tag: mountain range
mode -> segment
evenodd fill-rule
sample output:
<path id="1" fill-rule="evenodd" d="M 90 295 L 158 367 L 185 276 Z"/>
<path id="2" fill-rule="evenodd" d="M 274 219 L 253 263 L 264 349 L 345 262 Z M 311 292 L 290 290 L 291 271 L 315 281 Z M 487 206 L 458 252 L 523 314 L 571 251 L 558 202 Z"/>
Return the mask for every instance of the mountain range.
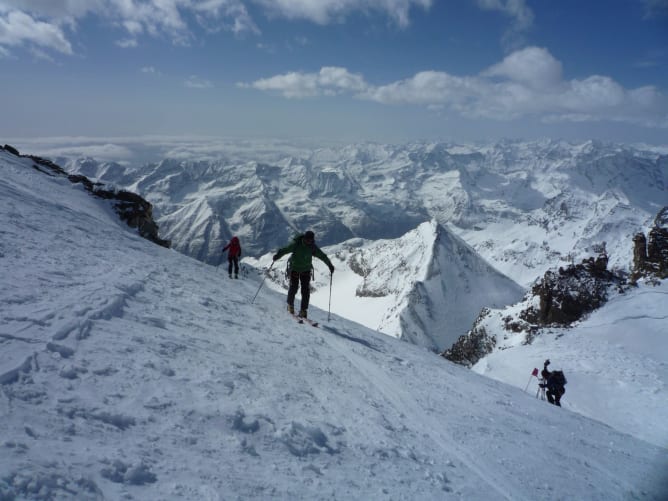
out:
<path id="1" fill-rule="evenodd" d="M 435 350 L 443 350 L 469 329 L 482 307 L 510 305 L 548 269 L 586 259 L 605 247 L 611 269 L 629 270 L 633 255 L 633 236 L 650 225 L 657 212 L 668 201 L 668 157 L 651 149 L 590 141 L 577 144 L 548 140 L 530 142 L 505 141 L 484 145 L 457 145 L 442 143 L 420 143 L 404 145 L 364 144 L 306 150 L 280 149 L 256 162 L 233 150 L 216 160 L 165 160 L 136 166 L 85 159 L 61 159 L 68 171 L 139 193 L 152 203 L 162 234 L 177 250 L 211 265 L 225 261 L 221 249 L 233 234 L 240 237 L 248 263 L 268 267 L 268 256 L 302 230 L 314 229 L 319 245 L 339 258 L 333 284 L 315 283 L 320 292 L 332 287 L 328 299 L 316 291 L 313 303 L 322 307 L 329 302 L 334 311 L 383 332 Z M 342 279 L 349 270 L 358 277 L 351 282 Z M 431 230 L 419 230 L 426 222 Z"/>

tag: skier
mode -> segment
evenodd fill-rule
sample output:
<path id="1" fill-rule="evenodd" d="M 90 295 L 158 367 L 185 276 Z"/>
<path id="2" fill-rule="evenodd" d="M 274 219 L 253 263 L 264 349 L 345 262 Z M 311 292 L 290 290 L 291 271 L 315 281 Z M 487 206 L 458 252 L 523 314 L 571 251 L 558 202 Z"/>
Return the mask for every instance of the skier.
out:
<path id="1" fill-rule="evenodd" d="M 289 312 L 294 315 L 294 303 L 297 290 L 301 287 L 301 306 L 298 317 L 307 318 L 307 312 L 309 304 L 310 294 L 310 282 L 313 268 L 312 261 L 313 256 L 317 257 L 327 265 L 331 275 L 335 268 L 325 253 L 316 245 L 313 231 L 308 230 L 302 235 L 297 235 L 290 244 L 278 250 L 273 257 L 274 262 L 281 258 L 284 254 L 293 253 L 289 259 L 288 268 L 290 283 L 287 298 L 287 308 Z"/>
<path id="2" fill-rule="evenodd" d="M 239 259 L 241 255 L 241 249 L 240 242 L 237 236 L 233 236 L 231 240 L 222 250 L 223 252 L 227 250 L 228 252 L 228 273 L 230 278 L 232 278 L 232 271 L 234 266 L 234 278 L 238 280 L 239 270 Z"/>
<path id="3" fill-rule="evenodd" d="M 541 372 L 544 382 L 538 386 L 547 389 L 546 395 L 549 403 L 557 406 L 561 406 L 560 401 L 561 397 L 565 394 L 565 388 L 566 380 L 563 371 L 557 370 L 553 371 L 549 371 L 547 367 L 551 364 L 548 358 L 544 363 L 544 368 Z"/>

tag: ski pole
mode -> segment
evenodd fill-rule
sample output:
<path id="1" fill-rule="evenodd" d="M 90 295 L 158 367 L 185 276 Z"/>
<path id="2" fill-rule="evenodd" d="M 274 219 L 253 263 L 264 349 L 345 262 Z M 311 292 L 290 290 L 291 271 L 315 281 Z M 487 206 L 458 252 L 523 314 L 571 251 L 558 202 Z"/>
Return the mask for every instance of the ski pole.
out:
<path id="1" fill-rule="evenodd" d="M 535 367 L 531 374 L 528 382 L 526 386 L 524 391 L 526 392 L 528 388 L 531 381 L 531 378 L 538 375 L 538 369 L 536 368 Z"/>
<path id="2" fill-rule="evenodd" d="M 251 301 L 251 304 L 253 304 L 263 285 L 266 279 L 268 271 L 273 267 L 274 262 L 272 261 L 271 265 L 270 266 L 264 274 L 264 277 L 259 287 Z"/>
<path id="3" fill-rule="evenodd" d="M 333 273 L 330 273 L 330 283 L 329 300 L 328 317 L 328 321 L 332 320 L 331 319 L 331 301 L 332 289 L 332 285 Z"/>
<path id="4" fill-rule="evenodd" d="M 531 381 L 531 378 L 534 376 L 530 376 L 529 380 L 526 386 L 524 391 L 526 392 L 528 389 L 529 385 Z"/>

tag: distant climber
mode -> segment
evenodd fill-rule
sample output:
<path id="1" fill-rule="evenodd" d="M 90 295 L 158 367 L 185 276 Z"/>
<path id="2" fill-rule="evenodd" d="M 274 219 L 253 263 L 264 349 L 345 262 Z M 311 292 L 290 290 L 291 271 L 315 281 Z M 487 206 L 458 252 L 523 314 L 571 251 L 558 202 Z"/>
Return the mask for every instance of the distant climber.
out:
<path id="1" fill-rule="evenodd" d="M 565 394 L 565 385 L 567 382 L 564 374 L 562 370 L 549 371 L 547 367 L 551 364 L 548 358 L 544 363 L 544 367 L 541 373 L 543 380 L 544 381 L 538 385 L 548 391 L 546 393 L 548 402 L 557 406 L 561 406 L 560 401 L 561 397 Z"/>
<path id="2" fill-rule="evenodd" d="M 234 267 L 234 278 L 237 279 L 239 278 L 239 260 L 241 256 L 241 249 L 240 242 L 237 236 L 233 236 L 231 240 L 222 250 L 223 252 L 228 251 L 228 273 L 230 278 L 232 278 L 232 272 Z"/>
<path id="3" fill-rule="evenodd" d="M 332 274 L 334 270 L 334 266 L 324 252 L 316 245 L 313 231 L 306 231 L 305 233 L 295 236 L 290 244 L 278 250 L 273 257 L 274 263 L 284 255 L 291 253 L 288 265 L 288 273 L 290 284 L 287 297 L 288 311 L 294 315 L 294 303 L 297 290 L 301 287 L 301 305 L 298 317 L 307 318 L 307 313 L 310 297 L 310 282 L 313 270 L 312 259 L 315 256 L 326 264 Z"/>

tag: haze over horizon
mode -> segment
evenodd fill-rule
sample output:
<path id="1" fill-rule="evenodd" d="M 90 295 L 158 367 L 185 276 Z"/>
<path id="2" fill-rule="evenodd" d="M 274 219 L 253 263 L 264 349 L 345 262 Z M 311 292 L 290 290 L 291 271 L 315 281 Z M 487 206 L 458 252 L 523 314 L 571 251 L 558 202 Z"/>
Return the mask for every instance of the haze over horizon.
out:
<path id="1" fill-rule="evenodd" d="M 355 1 L 313 0 L 114 0 L 76 1 L 0 0 L 0 85 L 5 99 L 0 134 L 4 137 L 86 136 L 127 137 L 148 135 L 316 138 L 341 141 L 484 140 L 543 137 L 664 144 L 668 122 L 668 1 L 660 0 L 603 1 L 546 3 L 529 0 L 359 0 Z"/>

